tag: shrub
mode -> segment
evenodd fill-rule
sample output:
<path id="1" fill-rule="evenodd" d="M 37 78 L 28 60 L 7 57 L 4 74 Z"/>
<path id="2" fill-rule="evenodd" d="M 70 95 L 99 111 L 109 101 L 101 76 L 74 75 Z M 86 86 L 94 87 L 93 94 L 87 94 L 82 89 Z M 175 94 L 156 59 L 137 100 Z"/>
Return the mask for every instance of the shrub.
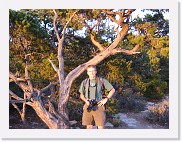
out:
<path id="1" fill-rule="evenodd" d="M 168 91 L 168 86 L 166 81 L 162 81 L 160 75 L 152 75 L 150 79 L 151 81 L 148 82 L 148 85 L 144 94 L 146 95 L 144 96 L 150 99 L 154 99 L 155 101 L 155 99 L 159 100 L 163 98 L 165 93 L 169 92 Z"/>
<path id="2" fill-rule="evenodd" d="M 144 110 L 146 105 L 146 101 L 144 97 L 142 96 L 144 95 L 135 94 L 132 93 L 128 94 L 121 94 L 119 98 L 119 100 L 117 106 L 123 111 L 132 111 L 137 112 L 142 111 Z"/>
<path id="3" fill-rule="evenodd" d="M 110 99 L 106 105 L 106 113 L 110 116 L 114 115 L 112 114 L 117 114 L 118 112 L 118 108 L 116 104 L 117 104 L 118 100 L 113 98 L 111 99 Z"/>
<path id="4" fill-rule="evenodd" d="M 120 118 L 113 118 L 112 121 L 113 126 L 115 127 L 119 127 L 121 123 L 121 122 Z"/>
<path id="5" fill-rule="evenodd" d="M 149 113 L 147 117 L 147 121 L 148 120 L 151 122 L 156 122 L 162 125 L 170 126 L 169 125 L 169 101 L 166 99 L 164 100 L 160 103 L 158 104 L 153 105 L 155 106 L 150 106 L 148 107 Z"/>

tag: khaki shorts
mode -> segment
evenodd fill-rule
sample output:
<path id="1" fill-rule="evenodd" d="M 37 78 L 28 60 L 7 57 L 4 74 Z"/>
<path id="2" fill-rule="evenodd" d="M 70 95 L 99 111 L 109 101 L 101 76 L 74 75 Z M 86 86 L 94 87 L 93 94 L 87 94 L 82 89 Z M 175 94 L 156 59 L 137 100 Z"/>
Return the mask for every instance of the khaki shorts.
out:
<path id="1" fill-rule="evenodd" d="M 106 119 L 106 114 L 105 107 L 103 106 L 94 106 L 94 110 L 93 110 L 89 112 L 87 111 L 87 107 L 89 107 L 85 104 L 83 108 L 82 123 L 82 125 L 94 125 L 94 121 L 95 123 L 95 125 L 98 126 L 104 126 Z"/>

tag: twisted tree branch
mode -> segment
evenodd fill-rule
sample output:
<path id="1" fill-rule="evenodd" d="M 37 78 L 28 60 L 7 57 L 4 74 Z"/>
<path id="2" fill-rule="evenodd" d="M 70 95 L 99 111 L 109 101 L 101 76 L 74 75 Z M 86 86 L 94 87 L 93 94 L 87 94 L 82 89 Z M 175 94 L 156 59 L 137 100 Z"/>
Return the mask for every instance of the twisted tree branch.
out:
<path id="1" fill-rule="evenodd" d="M 94 37 L 91 33 L 91 40 L 94 45 L 97 46 L 100 51 L 103 51 L 104 49 L 104 48 L 99 42 L 95 41 Z"/>
<path id="2" fill-rule="evenodd" d="M 122 49 L 121 48 L 113 49 L 111 54 L 114 55 L 119 53 L 123 53 L 128 55 L 132 55 L 140 53 L 141 52 L 137 52 L 138 48 L 139 48 L 139 44 L 137 44 L 132 50 Z"/>

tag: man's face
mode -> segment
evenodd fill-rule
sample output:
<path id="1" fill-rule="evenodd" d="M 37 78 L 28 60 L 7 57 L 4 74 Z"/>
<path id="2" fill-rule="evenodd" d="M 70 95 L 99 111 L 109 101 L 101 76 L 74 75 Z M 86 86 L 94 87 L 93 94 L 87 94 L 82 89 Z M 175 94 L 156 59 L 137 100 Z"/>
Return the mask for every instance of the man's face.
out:
<path id="1" fill-rule="evenodd" d="M 87 73 L 90 79 L 95 79 L 96 75 L 97 72 L 95 68 L 90 67 L 90 68 L 87 69 Z"/>

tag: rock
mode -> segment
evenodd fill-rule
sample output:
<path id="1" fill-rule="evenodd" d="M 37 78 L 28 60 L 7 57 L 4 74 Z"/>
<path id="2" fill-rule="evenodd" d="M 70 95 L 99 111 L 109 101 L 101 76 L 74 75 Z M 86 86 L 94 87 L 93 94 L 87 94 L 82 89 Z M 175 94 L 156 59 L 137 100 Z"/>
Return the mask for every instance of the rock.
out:
<path id="1" fill-rule="evenodd" d="M 69 121 L 71 126 L 77 124 L 77 121 L 75 120 L 71 121 Z"/>
<path id="2" fill-rule="evenodd" d="M 156 104 L 152 102 L 147 102 L 147 106 L 154 106 Z"/>
<path id="3" fill-rule="evenodd" d="M 138 122 L 134 119 L 132 118 L 127 117 L 127 115 L 125 114 L 120 113 L 118 114 L 117 114 L 113 117 L 119 118 L 121 118 L 119 119 L 128 125 L 128 127 L 135 128 L 136 127 Z"/>
<path id="4" fill-rule="evenodd" d="M 114 117 L 117 118 L 118 118 L 127 125 L 127 128 L 132 129 L 151 129 L 152 127 L 151 126 L 143 125 L 141 122 L 143 121 L 139 121 L 137 120 L 133 117 L 127 114 L 119 113 L 117 114 L 115 114 Z"/>
<path id="5" fill-rule="evenodd" d="M 107 128 L 113 128 L 114 127 L 113 124 L 112 124 L 108 122 L 105 124 L 106 129 Z"/>

